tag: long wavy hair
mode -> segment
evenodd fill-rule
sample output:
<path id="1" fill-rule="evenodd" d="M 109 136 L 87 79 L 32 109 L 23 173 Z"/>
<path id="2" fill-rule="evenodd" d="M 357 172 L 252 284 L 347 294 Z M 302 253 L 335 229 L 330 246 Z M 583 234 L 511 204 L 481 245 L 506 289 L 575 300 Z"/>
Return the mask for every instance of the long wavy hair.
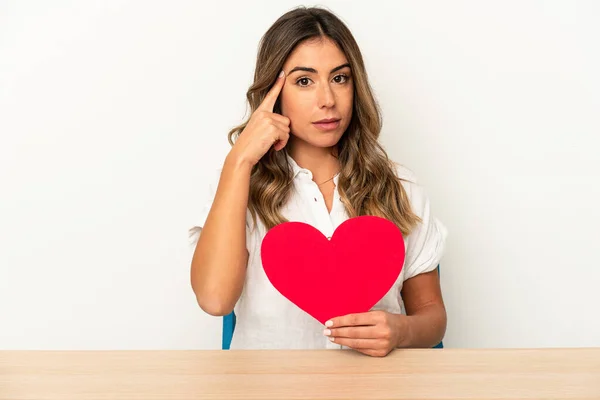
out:
<path id="1" fill-rule="evenodd" d="M 298 44 L 309 39 L 329 38 L 334 41 L 348 59 L 354 80 L 353 114 L 347 129 L 337 144 L 337 154 L 341 169 L 338 180 L 338 190 L 343 204 L 350 218 L 363 215 L 373 215 L 385 218 L 395 223 L 404 235 L 408 235 L 421 219 L 412 212 L 408 197 L 396 172 L 396 167 L 378 141 L 382 125 L 380 108 L 373 95 L 368 79 L 361 52 L 352 34 L 345 24 L 331 12 L 323 8 L 301 6 L 282 15 L 268 30 L 260 40 L 253 82 L 246 95 L 252 113 L 257 109 L 274 83 L 286 59 Z M 287 160 L 287 148 L 277 151 L 271 148 L 252 169 L 248 205 L 255 225 L 257 214 L 268 229 L 287 221 L 280 212 L 292 193 L 293 171 Z M 229 132 L 228 141 L 232 146 L 249 121 L 249 116 L 246 121 Z M 278 99 L 273 111 L 281 114 L 281 107 Z"/>

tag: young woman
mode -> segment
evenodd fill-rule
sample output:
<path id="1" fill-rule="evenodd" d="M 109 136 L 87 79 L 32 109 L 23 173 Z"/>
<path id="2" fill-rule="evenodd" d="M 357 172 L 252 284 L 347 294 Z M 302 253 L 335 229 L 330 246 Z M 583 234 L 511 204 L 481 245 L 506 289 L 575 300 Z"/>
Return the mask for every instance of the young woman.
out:
<path id="1" fill-rule="evenodd" d="M 378 141 L 382 123 L 379 109 L 369 84 L 360 50 L 350 31 L 340 19 L 325 9 L 300 7 L 284 14 L 270 27 L 260 42 L 253 84 L 246 94 L 252 113 L 247 121 L 229 132 L 230 150 L 211 189 L 211 196 L 191 234 L 199 233 L 191 265 L 191 283 L 200 307 L 209 314 L 219 316 L 235 311 L 237 322 L 230 349 L 292 349 L 351 348 L 371 356 L 384 356 L 397 347 L 433 347 L 443 338 L 446 326 L 446 315 L 436 268 L 442 256 L 447 232 L 443 224 L 431 215 L 429 200 L 410 170 L 391 161 Z M 260 255 L 261 240 L 270 228 L 285 221 L 298 221 L 311 224 L 329 238 L 343 221 L 361 215 L 376 215 L 395 222 L 405 237 L 406 257 L 402 272 L 392 288 L 370 312 L 335 317 L 324 326 L 285 298 L 271 285 L 262 267 Z"/>

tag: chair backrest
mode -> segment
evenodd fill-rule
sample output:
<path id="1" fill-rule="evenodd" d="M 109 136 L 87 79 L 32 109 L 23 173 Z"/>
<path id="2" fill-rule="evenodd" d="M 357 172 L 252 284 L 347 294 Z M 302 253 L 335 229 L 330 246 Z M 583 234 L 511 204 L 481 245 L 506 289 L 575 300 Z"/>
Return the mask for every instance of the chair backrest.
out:
<path id="1" fill-rule="evenodd" d="M 223 319 L 222 345 L 222 349 L 229 350 L 236 322 L 236 317 L 233 311 L 229 314 L 224 316 Z"/>
<path id="2" fill-rule="evenodd" d="M 222 345 L 222 350 L 229 350 L 236 323 L 236 317 L 234 311 L 229 314 L 224 316 L 223 319 Z M 443 348 L 443 342 L 440 343 L 432 348 Z M 438 264 L 437 270 L 440 275 L 440 267 Z"/>

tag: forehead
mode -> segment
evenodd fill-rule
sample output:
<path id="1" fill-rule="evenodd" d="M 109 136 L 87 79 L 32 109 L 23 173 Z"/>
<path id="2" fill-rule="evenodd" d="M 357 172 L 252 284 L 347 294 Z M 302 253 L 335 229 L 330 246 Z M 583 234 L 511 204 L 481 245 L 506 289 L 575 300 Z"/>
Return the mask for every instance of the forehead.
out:
<path id="1" fill-rule="evenodd" d="M 347 63 L 347 59 L 345 55 L 331 39 L 325 38 L 314 39 L 314 38 L 299 43 L 296 47 L 290 54 L 284 64 L 284 68 L 292 68 L 297 66 L 310 67 L 317 69 L 320 73 L 322 68 L 326 68 L 322 71 L 328 71 L 332 68 L 342 64 Z"/>

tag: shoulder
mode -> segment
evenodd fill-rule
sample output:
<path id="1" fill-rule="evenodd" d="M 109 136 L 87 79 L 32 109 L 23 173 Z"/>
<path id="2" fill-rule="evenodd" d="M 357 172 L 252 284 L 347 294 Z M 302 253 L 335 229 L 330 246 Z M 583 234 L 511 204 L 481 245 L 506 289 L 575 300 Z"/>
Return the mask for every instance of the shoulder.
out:
<path id="1" fill-rule="evenodd" d="M 408 167 L 402 164 L 397 162 L 393 162 L 395 169 L 396 174 L 400 179 L 409 183 L 416 184 L 418 183 L 416 174 Z"/>
<path id="2" fill-rule="evenodd" d="M 410 234 L 405 238 L 406 242 L 406 249 L 405 280 L 422 273 L 431 271 L 437 267 L 445 251 L 445 245 L 448 231 L 445 225 L 434 215 L 426 189 L 419 182 L 415 173 L 407 167 L 402 165 L 396 164 L 396 170 L 398 177 L 406 191 L 413 213 L 418 216 L 421 220 Z"/>
<path id="3" fill-rule="evenodd" d="M 433 223 L 438 224 L 438 222 L 431 213 L 431 205 L 427 189 L 422 185 L 414 171 L 408 167 L 398 163 L 394 163 L 396 167 L 396 173 L 405 191 L 412 212 L 422 220 L 413 231 L 417 236 L 420 229 L 429 229 L 429 224 Z"/>
<path id="4" fill-rule="evenodd" d="M 393 162 L 395 166 L 395 171 L 409 199 L 414 212 L 418 214 L 422 213 L 425 203 L 427 199 L 424 187 L 421 185 L 415 172 L 407 166 L 397 162 Z"/>

